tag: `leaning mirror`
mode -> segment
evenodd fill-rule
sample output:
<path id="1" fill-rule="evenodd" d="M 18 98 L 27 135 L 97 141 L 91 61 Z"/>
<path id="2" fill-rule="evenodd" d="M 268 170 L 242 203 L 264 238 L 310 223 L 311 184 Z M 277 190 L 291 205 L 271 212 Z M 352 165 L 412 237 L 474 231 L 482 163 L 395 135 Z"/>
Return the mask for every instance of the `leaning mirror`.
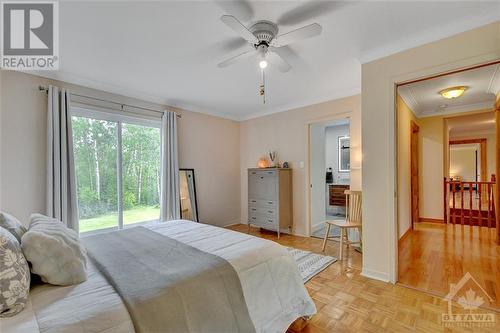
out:
<path id="1" fill-rule="evenodd" d="M 187 220 L 195 221 L 198 222 L 198 214 L 195 182 L 194 169 L 179 169 L 180 193 L 180 200 L 181 218 Z"/>
<path id="2" fill-rule="evenodd" d="M 339 137 L 338 140 L 339 160 L 338 163 L 339 168 L 339 172 L 349 172 L 350 170 L 350 137 L 346 136 L 342 137 Z"/>

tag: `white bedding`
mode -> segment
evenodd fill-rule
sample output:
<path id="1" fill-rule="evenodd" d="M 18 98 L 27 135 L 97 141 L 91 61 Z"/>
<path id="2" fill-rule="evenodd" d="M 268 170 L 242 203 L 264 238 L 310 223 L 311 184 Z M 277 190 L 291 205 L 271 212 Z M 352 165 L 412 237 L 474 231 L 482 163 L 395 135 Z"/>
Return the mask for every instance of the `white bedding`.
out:
<path id="1" fill-rule="evenodd" d="M 284 248 L 273 242 L 241 233 L 194 222 L 180 220 L 148 225 L 150 229 L 209 253 L 222 257 L 234 267 L 240 279 L 250 316 L 258 332 L 284 332 L 297 317 L 315 314 L 314 304 L 307 293 L 294 261 Z M 0 319 L 0 333 L 36 333 L 40 332 L 69 333 L 91 332 L 96 333 L 117 333 L 134 332 L 133 325 L 126 309 L 120 297 L 112 287 L 89 261 L 89 279 L 78 285 L 66 287 L 40 285 L 31 289 L 28 307 L 18 315 L 13 317 Z"/>

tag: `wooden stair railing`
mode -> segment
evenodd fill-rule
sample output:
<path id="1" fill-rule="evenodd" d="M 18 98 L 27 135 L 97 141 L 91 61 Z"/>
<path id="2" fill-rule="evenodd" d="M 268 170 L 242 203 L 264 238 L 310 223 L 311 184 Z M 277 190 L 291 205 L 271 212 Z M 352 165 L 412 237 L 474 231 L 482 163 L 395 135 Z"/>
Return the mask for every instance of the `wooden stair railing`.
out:
<path id="1" fill-rule="evenodd" d="M 496 227 L 496 222 L 495 199 L 494 195 L 496 186 L 496 178 L 493 174 L 491 180 L 487 182 L 475 181 L 456 181 L 445 178 L 443 184 L 444 194 L 444 219 L 445 223 L 459 224 L 464 225 L 474 225 L 491 228 Z"/>

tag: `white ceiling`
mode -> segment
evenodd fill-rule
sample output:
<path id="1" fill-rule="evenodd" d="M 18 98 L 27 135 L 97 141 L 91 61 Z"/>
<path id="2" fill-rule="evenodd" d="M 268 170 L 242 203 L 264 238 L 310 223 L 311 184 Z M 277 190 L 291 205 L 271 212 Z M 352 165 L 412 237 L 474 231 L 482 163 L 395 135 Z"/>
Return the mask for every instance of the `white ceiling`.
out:
<path id="1" fill-rule="evenodd" d="M 235 5 L 224 1 L 102 2 L 84 2 L 62 1 L 60 5 L 60 70 L 56 72 L 41 72 L 37 74 L 107 91 L 192 110 L 240 120 L 360 93 L 361 85 L 361 63 L 422 44 L 456 34 L 500 19 L 500 2 L 466 1 L 406 1 L 326 2 L 312 5 L 306 1 L 252 1 Z M 261 79 L 257 61 L 248 59 L 225 69 L 216 68 L 216 64 L 246 47 L 220 19 L 222 14 L 232 14 L 248 25 L 262 19 L 286 22 L 280 26 L 280 34 L 314 22 L 322 24 L 323 32 L 320 36 L 299 42 L 283 50 L 282 54 L 293 67 L 289 73 L 281 73 L 271 66 L 267 72 L 267 102 L 264 106 L 258 93 Z"/>
<path id="2" fill-rule="evenodd" d="M 405 85 L 398 88 L 398 92 L 405 102 L 410 107 L 417 117 L 433 116 L 443 114 L 448 114 L 493 108 L 497 92 L 500 91 L 500 64 L 496 64 L 488 66 L 426 80 Z M 452 86 L 467 86 L 468 88 L 462 96 L 454 99 L 444 99 L 438 92 Z"/>

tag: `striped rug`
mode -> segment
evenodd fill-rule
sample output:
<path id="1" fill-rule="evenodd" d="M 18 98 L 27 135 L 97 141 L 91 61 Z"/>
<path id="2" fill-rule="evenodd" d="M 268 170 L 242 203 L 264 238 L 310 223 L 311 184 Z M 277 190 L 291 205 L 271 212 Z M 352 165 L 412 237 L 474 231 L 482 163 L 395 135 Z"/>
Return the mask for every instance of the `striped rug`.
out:
<path id="1" fill-rule="evenodd" d="M 298 249 L 290 247 L 286 247 L 290 254 L 295 260 L 304 283 L 305 283 L 333 263 L 337 261 L 337 258 L 329 256 L 322 255 L 311 252 Z"/>

